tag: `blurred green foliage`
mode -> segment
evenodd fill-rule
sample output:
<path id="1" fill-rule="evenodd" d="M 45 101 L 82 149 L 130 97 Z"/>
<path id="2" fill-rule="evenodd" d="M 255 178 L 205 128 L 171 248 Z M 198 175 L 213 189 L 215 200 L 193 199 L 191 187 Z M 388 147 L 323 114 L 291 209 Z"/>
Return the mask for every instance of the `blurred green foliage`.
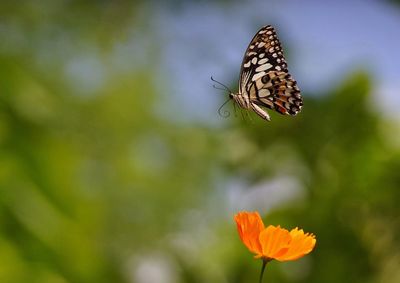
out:
<path id="1" fill-rule="evenodd" d="M 306 93 L 304 111 L 295 119 L 272 114 L 272 123 L 266 123 L 255 117 L 252 123 L 232 118 L 224 128 L 217 128 L 198 123 L 178 125 L 156 114 L 156 104 L 162 93 L 153 81 L 152 68 L 135 70 L 113 77 L 93 95 L 86 96 L 74 92 L 64 73 L 68 50 L 65 58 L 57 56 L 41 60 L 43 53 L 42 38 L 51 38 L 53 32 L 62 31 L 79 45 L 84 41 L 101 47 L 100 57 L 106 57 L 107 51 L 117 37 L 124 38 L 124 27 L 130 22 L 136 6 L 123 2 L 116 4 L 107 3 L 67 2 L 61 5 L 46 0 L 46 9 L 32 3 L 24 6 L 1 4 L 3 34 L 14 37 L 3 41 L 0 60 L 0 282 L 141 282 L 136 269 L 144 259 L 161 258 L 175 274 L 174 282 L 256 282 L 261 262 L 255 261 L 238 239 L 225 189 L 231 180 L 243 179 L 249 186 L 281 176 L 297 178 L 305 191 L 305 197 L 280 207 L 264 217 L 265 223 L 280 224 L 290 229 L 297 226 L 317 235 L 317 248 L 312 254 L 296 262 L 269 264 L 265 282 L 396 282 L 400 277 L 400 220 L 398 212 L 400 197 L 400 153 L 396 144 L 397 123 L 385 120 L 370 106 L 371 78 L 361 71 L 344 80 L 341 85 L 326 93 L 313 96 Z"/>

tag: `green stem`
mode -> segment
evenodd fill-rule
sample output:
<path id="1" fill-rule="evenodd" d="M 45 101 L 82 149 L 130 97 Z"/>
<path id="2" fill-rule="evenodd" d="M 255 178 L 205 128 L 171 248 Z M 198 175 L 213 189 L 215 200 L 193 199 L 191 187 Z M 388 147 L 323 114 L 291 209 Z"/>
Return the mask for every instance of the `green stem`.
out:
<path id="1" fill-rule="evenodd" d="M 266 265 L 268 262 L 268 260 L 264 259 L 263 260 L 262 267 L 259 279 L 259 283 L 262 283 L 263 276 Z"/>

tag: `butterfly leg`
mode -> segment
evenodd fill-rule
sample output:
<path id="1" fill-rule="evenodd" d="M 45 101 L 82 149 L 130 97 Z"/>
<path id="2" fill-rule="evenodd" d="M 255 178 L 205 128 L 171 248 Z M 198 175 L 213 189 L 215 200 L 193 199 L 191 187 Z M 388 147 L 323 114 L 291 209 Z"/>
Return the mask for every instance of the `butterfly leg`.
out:
<path id="1" fill-rule="evenodd" d="M 260 107 L 257 105 L 253 103 L 250 103 L 250 105 L 253 111 L 257 114 L 262 118 L 268 121 L 270 121 L 270 117 L 268 113 Z"/>
<path id="2" fill-rule="evenodd" d="M 240 111 L 243 121 L 247 122 L 246 121 L 245 114 L 243 114 L 243 111 L 245 111 L 241 108 L 240 107 Z"/>
<path id="3" fill-rule="evenodd" d="M 245 113 L 246 116 L 251 123 L 255 123 L 254 122 L 249 112 L 249 111 L 246 110 Z"/>
<path id="4" fill-rule="evenodd" d="M 234 114 L 236 118 L 237 116 L 237 112 L 236 103 L 233 103 L 234 109 Z"/>

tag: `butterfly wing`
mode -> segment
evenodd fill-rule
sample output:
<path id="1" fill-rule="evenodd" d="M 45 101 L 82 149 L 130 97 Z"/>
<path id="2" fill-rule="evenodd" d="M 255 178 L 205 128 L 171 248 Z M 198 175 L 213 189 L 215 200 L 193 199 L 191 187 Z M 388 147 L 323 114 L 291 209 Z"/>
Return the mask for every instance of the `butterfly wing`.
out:
<path id="1" fill-rule="evenodd" d="M 256 34 L 250 43 L 245 53 L 241 68 L 239 86 L 239 92 L 243 95 L 248 97 L 249 101 L 257 105 L 273 109 L 282 114 L 295 115 L 300 111 L 303 104 L 299 89 L 296 82 L 288 72 L 286 61 L 284 57 L 280 42 L 273 27 L 269 25 L 260 29 Z"/>
<path id="2" fill-rule="evenodd" d="M 299 89 L 296 82 L 289 73 L 273 71 L 271 71 L 251 84 L 249 91 L 250 101 L 257 105 L 266 107 L 275 110 L 282 114 L 291 115 L 295 115 L 302 109 L 303 101 Z"/>

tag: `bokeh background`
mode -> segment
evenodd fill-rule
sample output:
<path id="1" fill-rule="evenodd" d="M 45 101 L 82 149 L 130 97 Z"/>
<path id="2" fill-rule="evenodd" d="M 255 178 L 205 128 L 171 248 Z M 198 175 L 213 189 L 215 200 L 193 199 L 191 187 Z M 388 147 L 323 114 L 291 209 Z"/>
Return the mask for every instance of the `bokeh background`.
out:
<path id="1" fill-rule="evenodd" d="M 317 247 L 310 255 L 294 262 L 271 262 L 266 269 L 265 282 L 318 282 L 387 283 L 400 282 L 400 113 L 400 1 L 260 1 L 43 1 L 1 1 L 0 11 L 0 283 L 133 282 L 137 283 L 230 282 L 257 282 L 261 265 L 239 241 L 232 215 L 239 210 L 259 210 L 266 224 L 281 225 L 289 229 L 298 226 L 317 235 Z M 225 119 L 216 112 L 228 95 L 212 88 L 210 75 L 236 89 L 243 54 L 254 33 L 265 24 L 274 24 L 283 45 L 291 73 L 297 80 L 304 96 L 304 109 L 297 117 L 286 117 L 271 112 L 272 122 L 268 123 L 253 115 L 251 120 L 233 116 L 232 104 L 225 107 L 232 115 Z"/>

